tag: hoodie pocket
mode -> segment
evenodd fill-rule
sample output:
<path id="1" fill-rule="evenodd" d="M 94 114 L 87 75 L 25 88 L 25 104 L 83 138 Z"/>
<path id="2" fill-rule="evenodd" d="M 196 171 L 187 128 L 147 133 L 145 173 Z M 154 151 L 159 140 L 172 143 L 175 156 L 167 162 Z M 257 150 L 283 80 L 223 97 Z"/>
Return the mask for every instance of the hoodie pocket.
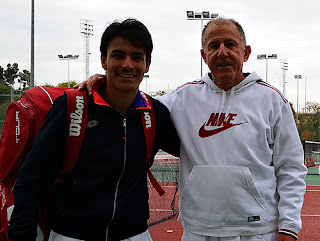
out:
<path id="1" fill-rule="evenodd" d="M 265 223 L 268 219 L 266 209 L 266 203 L 257 189 L 252 178 L 249 168 L 236 166 L 218 166 L 198 165 L 193 167 L 192 171 L 187 180 L 181 195 L 180 209 L 183 219 L 191 222 L 209 226 L 216 225 L 242 225 L 250 223 Z"/>

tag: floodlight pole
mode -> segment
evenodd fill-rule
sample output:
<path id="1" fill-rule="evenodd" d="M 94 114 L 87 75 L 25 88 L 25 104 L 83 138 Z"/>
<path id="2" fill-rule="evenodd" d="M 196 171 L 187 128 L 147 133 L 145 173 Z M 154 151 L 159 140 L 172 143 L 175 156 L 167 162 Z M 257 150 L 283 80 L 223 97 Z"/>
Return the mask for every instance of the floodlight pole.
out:
<path id="1" fill-rule="evenodd" d="M 30 89 L 34 87 L 34 0 L 32 0 L 31 3 L 31 60 L 30 77 Z"/>
<path id="2" fill-rule="evenodd" d="M 11 95 L 10 100 L 12 103 L 14 100 L 14 96 L 13 83 L 11 84 L 10 97 Z"/>
<path id="3" fill-rule="evenodd" d="M 149 77 L 150 76 L 146 74 L 145 76 L 144 74 L 144 78 L 146 81 L 146 92 L 144 93 L 148 94 L 147 83 L 147 81 Z"/>
<path id="4" fill-rule="evenodd" d="M 283 94 L 285 97 L 285 93 L 286 77 L 286 71 L 288 71 L 288 61 L 284 59 L 281 59 L 280 64 L 281 64 L 280 68 L 282 69 L 283 73 Z"/>
<path id="5" fill-rule="evenodd" d="M 200 66 L 201 70 L 200 73 L 200 77 L 202 77 L 203 73 L 203 59 L 201 53 L 200 56 Z M 203 18 L 201 18 L 201 33 L 202 35 L 203 25 Z M 202 40 L 201 42 L 201 45 L 200 45 L 202 49 Z"/>
<path id="6" fill-rule="evenodd" d="M 268 59 L 277 59 L 277 54 L 271 54 L 265 55 L 267 54 L 260 54 L 262 55 L 257 55 L 257 59 L 260 60 L 261 60 L 265 59 L 266 61 L 266 82 L 268 82 Z"/>
<path id="7" fill-rule="evenodd" d="M 89 72 L 90 64 L 90 36 L 93 36 L 93 23 L 91 20 L 81 19 L 80 20 L 80 32 L 84 37 L 84 50 L 85 48 L 84 55 L 84 66 L 85 64 L 84 72 L 85 70 L 84 79 L 86 80 L 88 79 L 90 71 Z"/>
<path id="8" fill-rule="evenodd" d="M 70 76 L 69 65 L 69 61 L 72 60 L 78 59 L 79 55 L 74 55 L 68 54 L 70 55 L 64 55 L 66 56 L 60 55 L 58 55 L 59 59 L 62 60 L 67 60 L 68 62 L 68 88 L 70 88 Z"/>
<path id="9" fill-rule="evenodd" d="M 297 81 L 297 104 L 296 119 L 296 125 L 298 129 L 298 109 L 299 95 L 299 79 L 302 79 L 302 75 L 294 75 L 294 77 Z"/>
<path id="10" fill-rule="evenodd" d="M 307 76 L 305 76 L 305 112 L 306 114 L 306 110 L 307 96 Z M 320 122 L 319 123 L 320 125 Z"/>
<path id="11" fill-rule="evenodd" d="M 204 11 L 201 13 L 194 13 L 194 11 L 187 11 L 187 20 L 201 20 L 201 34 L 202 34 L 203 28 L 203 20 L 211 20 L 218 17 L 218 14 L 212 14 L 210 15 L 209 11 Z M 203 59 L 201 55 L 200 56 L 200 68 L 200 77 L 202 77 L 202 71 Z M 201 43 L 201 50 L 202 48 L 202 42 Z M 201 37 L 200 39 L 202 40 L 202 35 Z"/>

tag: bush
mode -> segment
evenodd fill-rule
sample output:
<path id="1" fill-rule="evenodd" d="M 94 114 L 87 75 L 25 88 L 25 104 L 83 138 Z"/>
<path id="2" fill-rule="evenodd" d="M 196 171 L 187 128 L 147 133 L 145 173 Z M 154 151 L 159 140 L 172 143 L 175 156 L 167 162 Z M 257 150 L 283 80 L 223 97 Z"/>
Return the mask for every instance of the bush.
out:
<path id="1" fill-rule="evenodd" d="M 8 106 L 10 103 L 10 98 L 9 101 L 3 102 L 5 103 L 0 104 L 0 133 L 1 133 L 4 122 L 5 117 Z"/>

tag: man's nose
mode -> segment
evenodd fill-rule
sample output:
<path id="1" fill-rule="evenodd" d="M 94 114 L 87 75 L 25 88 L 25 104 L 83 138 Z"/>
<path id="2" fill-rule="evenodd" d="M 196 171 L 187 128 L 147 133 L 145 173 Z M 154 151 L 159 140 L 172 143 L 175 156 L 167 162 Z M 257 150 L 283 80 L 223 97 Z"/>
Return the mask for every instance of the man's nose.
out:
<path id="1" fill-rule="evenodd" d="M 220 45 L 218 53 L 219 58 L 220 57 L 224 57 L 228 56 L 228 51 L 224 44 L 220 44 Z"/>
<path id="2" fill-rule="evenodd" d="M 123 67 L 128 68 L 133 68 L 134 67 L 133 62 L 130 56 L 126 56 L 128 57 L 125 57 L 123 64 Z"/>

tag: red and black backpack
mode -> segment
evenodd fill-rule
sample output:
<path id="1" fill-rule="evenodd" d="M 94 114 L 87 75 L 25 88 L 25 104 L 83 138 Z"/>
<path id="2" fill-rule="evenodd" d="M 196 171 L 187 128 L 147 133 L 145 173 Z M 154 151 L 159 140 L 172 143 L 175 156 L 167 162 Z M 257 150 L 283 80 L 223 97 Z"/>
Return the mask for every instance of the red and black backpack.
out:
<path id="1" fill-rule="evenodd" d="M 39 86 L 24 92 L 19 100 L 11 103 L 8 107 L 1 135 L 0 144 L 0 241 L 9 241 L 8 234 L 8 228 L 10 223 L 10 219 L 14 206 L 13 194 L 12 191 L 16 182 L 19 169 L 30 150 L 37 135 L 46 118 L 48 112 L 56 98 L 66 93 L 68 102 L 67 113 L 68 117 L 69 133 L 66 143 L 65 154 L 64 168 L 58 175 L 60 179 L 66 173 L 70 173 L 74 166 L 78 156 L 74 153 L 79 153 L 87 124 L 87 95 L 85 91 L 79 91 L 75 89 L 61 88 L 50 88 Z M 154 111 L 149 112 L 142 112 L 141 115 L 146 139 L 147 151 L 146 160 L 150 169 L 151 164 L 149 162 L 155 136 L 154 115 Z M 46 207 L 44 207 L 40 214 L 38 226 L 38 232 L 37 241 L 44 241 L 48 240 L 50 231 L 46 224 L 47 216 Z M 152 183 L 160 195 L 164 195 L 164 191 L 153 176 L 150 170 L 148 170 L 149 179 Z M 142 93 L 142 96 L 149 107 L 152 109 L 151 101 L 148 95 Z M 50 189 L 46 193 L 50 194 Z"/>

